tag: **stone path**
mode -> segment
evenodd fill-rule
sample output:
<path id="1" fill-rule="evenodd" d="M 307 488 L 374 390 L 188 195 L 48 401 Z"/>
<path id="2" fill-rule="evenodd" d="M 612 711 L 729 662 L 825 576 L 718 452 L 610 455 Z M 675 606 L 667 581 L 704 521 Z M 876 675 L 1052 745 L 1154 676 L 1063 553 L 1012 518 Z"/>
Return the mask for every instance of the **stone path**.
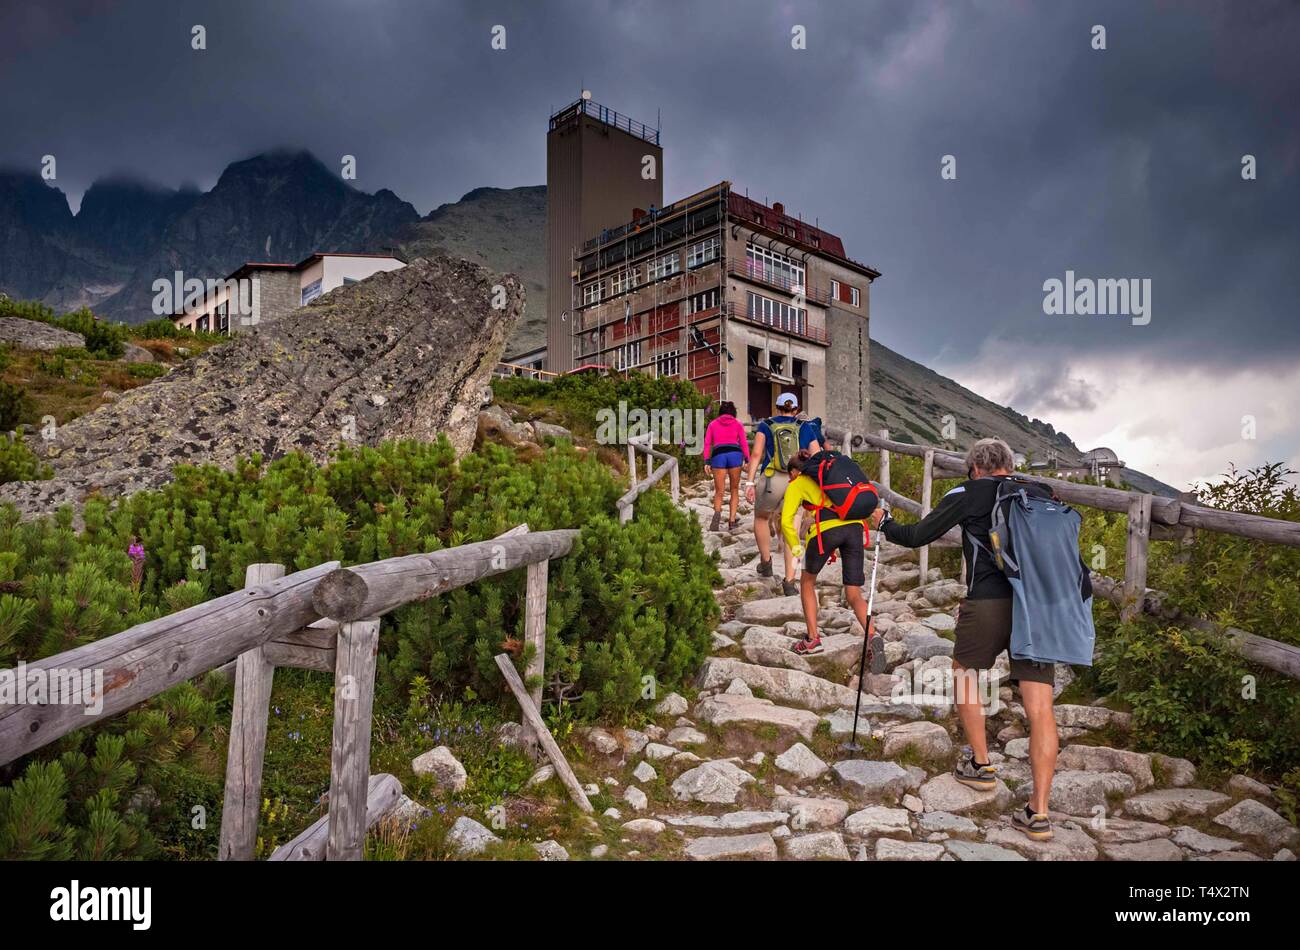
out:
<path id="1" fill-rule="evenodd" d="M 857 753 L 843 749 L 851 729 L 862 631 L 843 601 L 839 565 L 827 567 L 819 586 L 825 654 L 804 659 L 788 650 L 805 629 L 798 598 L 780 596 L 780 551 L 775 556 L 778 578 L 760 578 L 747 504 L 736 532 L 710 533 L 711 485 L 687 488 L 683 503 L 701 520 L 707 550 L 717 552 L 724 586 L 715 593 L 726 618 L 714 635 L 714 653 L 700 672 L 693 702 L 673 693 L 657 703 L 654 723 L 643 730 L 589 729 L 583 737 L 592 754 L 585 766 L 604 775 L 588 789 L 616 802 L 594 821 L 620 829 L 621 858 L 680 857 L 696 860 L 1295 860 L 1300 834 L 1273 809 L 1271 789 L 1240 775 L 1221 790 L 1197 788 L 1191 762 L 1100 745 L 1104 735 L 1123 735 L 1128 715 L 1099 706 L 1057 706 L 1062 749 L 1051 800 L 1055 838 L 1035 843 L 1010 826 L 1009 811 L 1027 801 L 1032 789 L 1024 713 L 1008 687 L 998 689 L 1000 708 L 989 724 L 991 758 L 1001 777 L 993 792 L 976 792 L 956 782 L 949 773 L 961 750 L 961 733 L 941 683 L 951 665 L 953 616 L 962 585 L 932 569 L 922 582 L 913 552 L 883 543 L 876 605 L 876 627 L 886 640 L 889 672 L 865 683 Z M 997 667 L 999 678 L 1007 676 L 1006 654 Z M 602 843 L 591 856 L 614 856 Z M 1057 694 L 1068 684 L 1068 669 L 1057 682 Z"/>

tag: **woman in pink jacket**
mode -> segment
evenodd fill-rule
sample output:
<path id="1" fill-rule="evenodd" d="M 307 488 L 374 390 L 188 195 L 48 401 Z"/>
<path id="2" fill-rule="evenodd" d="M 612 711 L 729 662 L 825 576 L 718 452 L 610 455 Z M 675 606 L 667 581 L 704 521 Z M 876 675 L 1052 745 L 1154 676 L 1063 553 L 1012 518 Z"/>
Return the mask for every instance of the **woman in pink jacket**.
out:
<path id="1" fill-rule="evenodd" d="M 741 467 L 749 458 L 748 440 L 742 423 L 737 420 L 735 404 L 728 401 L 721 404 L 718 415 L 707 427 L 704 440 L 703 453 L 706 460 L 705 475 L 712 474 L 715 483 L 714 514 L 710 527 L 710 531 L 718 531 L 720 527 L 724 482 L 730 481 L 730 508 L 729 530 L 738 528 L 737 510 Z"/>

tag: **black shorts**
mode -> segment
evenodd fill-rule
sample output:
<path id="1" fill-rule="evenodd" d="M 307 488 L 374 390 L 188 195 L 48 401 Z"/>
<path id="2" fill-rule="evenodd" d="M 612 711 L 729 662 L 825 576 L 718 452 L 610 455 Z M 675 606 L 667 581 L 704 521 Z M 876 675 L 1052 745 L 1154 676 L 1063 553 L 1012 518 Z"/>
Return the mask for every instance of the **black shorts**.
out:
<path id="1" fill-rule="evenodd" d="M 1009 650 L 1012 627 L 1012 600 L 1008 598 L 966 599 L 961 602 L 955 632 L 954 661 L 964 668 L 977 671 L 990 669 L 1001 652 Z M 1053 684 L 1055 664 L 1010 658 L 1010 683 L 1022 681 Z"/>
<path id="2" fill-rule="evenodd" d="M 833 554 L 838 551 L 842 567 L 843 585 L 860 587 L 865 585 L 864 560 L 864 528 L 859 522 L 835 527 L 820 533 L 821 548 L 819 552 L 818 535 L 807 538 L 804 569 L 814 575 L 818 574 Z"/>

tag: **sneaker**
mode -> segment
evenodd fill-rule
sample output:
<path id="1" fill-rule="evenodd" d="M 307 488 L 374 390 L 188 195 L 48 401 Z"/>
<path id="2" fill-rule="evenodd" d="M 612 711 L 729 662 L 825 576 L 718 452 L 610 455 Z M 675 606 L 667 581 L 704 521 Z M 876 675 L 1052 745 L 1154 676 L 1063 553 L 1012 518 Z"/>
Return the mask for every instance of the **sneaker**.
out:
<path id="1" fill-rule="evenodd" d="M 756 570 L 759 576 L 769 577 L 773 576 L 772 560 L 770 558 L 766 560 L 761 560 Z"/>
<path id="2" fill-rule="evenodd" d="M 957 781 L 975 789 L 985 791 L 990 791 L 996 789 L 997 777 L 997 770 L 995 766 L 988 764 L 978 767 L 971 756 L 963 755 L 953 773 Z"/>
<path id="3" fill-rule="evenodd" d="M 870 658 L 870 671 L 874 674 L 883 674 L 886 669 L 885 645 L 882 637 L 878 634 L 870 638 L 868 645 L 868 651 Z"/>
<path id="4" fill-rule="evenodd" d="M 738 518 L 734 518 L 729 521 L 728 525 L 728 529 L 733 532 L 739 528 L 740 523 Z"/>
<path id="5" fill-rule="evenodd" d="M 795 642 L 791 650 L 798 655 L 803 656 L 815 655 L 822 653 L 824 649 L 820 637 L 814 640 L 810 640 L 806 638 L 801 638 Z"/>
<path id="6" fill-rule="evenodd" d="M 1047 840 L 1053 838 L 1053 832 L 1049 816 L 1041 813 L 1034 813 L 1028 804 L 1024 809 L 1016 809 L 1012 816 L 1012 825 L 1030 838 L 1036 840 Z"/>
<path id="7" fill-rule="evenodd" d="M 712 532 L 716 532 L 720 530 L 721 518 L 721 512 L 715 511 L 711 520 L 709 530 Z"/>
<path id="8" fill-rule="evenodd" d="M 799 586 L 794 580 L 782 579 L 782 587 L 784 595 L 788 596 L 798 594 L 800 590 Z"/>

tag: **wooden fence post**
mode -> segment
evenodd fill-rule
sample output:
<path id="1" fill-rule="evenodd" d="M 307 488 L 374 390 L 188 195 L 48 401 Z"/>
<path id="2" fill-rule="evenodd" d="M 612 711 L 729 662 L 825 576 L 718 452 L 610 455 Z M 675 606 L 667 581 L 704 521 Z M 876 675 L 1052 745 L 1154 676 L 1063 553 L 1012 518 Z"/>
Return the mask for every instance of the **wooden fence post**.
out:
<path id="1" fill-rule="evenodd" d="M 1124 601 L 1121 610 L 1121 621 L 1128 622 L 1141 613 L 1147 584 L 1148 558 L 1152 503 L 1151 494 L 1134 494 L 1129 499 L 1124 588 Z"/>
<path id="2" fill-rule="evenodd" d="M 260 645 L 239 655 L 236 661 L 235 685 L 219 841 L 218 860 L 254 860 L 260 811 L 262 778 L 267 735 L 270 697 L 275 667 L 265 657 L 264 647 Z M 246 567 L 245 589 L 285 577 L 285 565 L 256 562 Z"/>
<path id="3" fill-rule="evenodd" d="M 879 482 L 881 486 L 887 489 L 891 488 L 890 481 L 890 452 L 886 449 L 880 449 L 880 473 Z M 879 433 L 881 439 L 888 440 L 890 431 L 886 428 L 882 428 Z"/>
<path id="4" fill-rule="evenodd" d="M 924 456 L 922 479 L 921 506 L 921 519 L 929 514 L 931 509 L 934 453 L 933 449 L 926 449 Z M 919 586 L 923 586 L 927 583 L 928 567 L 928 555 L 929 545 L 921 547 L 919 553 Z"/>
<path id="5" fill-rule="evenodd" d="M 674 459 L 670 473 L 670 491 L 673 503 L 678 505 L 679 501 L 680 491 L 679 467 L 678 463 Z"/>
<path id="6" fill-rule="evenodd" d="M 568 763 L 531 700 L 508 654 L 503 653 L 496 656 L 495 660 L 505 679 L 509 688 L 519 704 L 526 723 L 530 725 L 555 769 L 556 773 L 568 791 L 572 799 L 583 812 L 591 813 L 594 809 Z"/>
<path id="7" fill-rule="evenodd" d="M 339 631 L 335 677 L 334 715 L 329 806 L 329 832 L 326 854 L 328 860 L 361 860 L 367 825 L 367 801 L 370 776 L 370 753 L 374 686 L 380 622 L 377 618 L 344 623 Z"/>
<path id="8" fill-rule="evenodd" d="M 627 444 L 628 463 L 628 467 L 630 475 L 630 487 L 635 488 L 638 484 L 637 461 L 635 449 L 630 440 Z"/>
<path id="9" fill-rule="evenodd" d="M 525 631 L 525 645 L 535 648 L 525 668 L 525 679 L 530 680 L 536 678 L 540 680 L 544 676 L 546 635 L 548 583 L 548 559 L 527 565 L 526 573 Z M 529 688 L 529 692 L 535 706 L 540 712 L 543 685 L 539 683 Z"/>
<path id="10" fill-rule="evenodd" d="M 846 430 L 843 440 L 841 450 L 842 454 L 850 456 L 852 455 L 852 430 Z"/>

